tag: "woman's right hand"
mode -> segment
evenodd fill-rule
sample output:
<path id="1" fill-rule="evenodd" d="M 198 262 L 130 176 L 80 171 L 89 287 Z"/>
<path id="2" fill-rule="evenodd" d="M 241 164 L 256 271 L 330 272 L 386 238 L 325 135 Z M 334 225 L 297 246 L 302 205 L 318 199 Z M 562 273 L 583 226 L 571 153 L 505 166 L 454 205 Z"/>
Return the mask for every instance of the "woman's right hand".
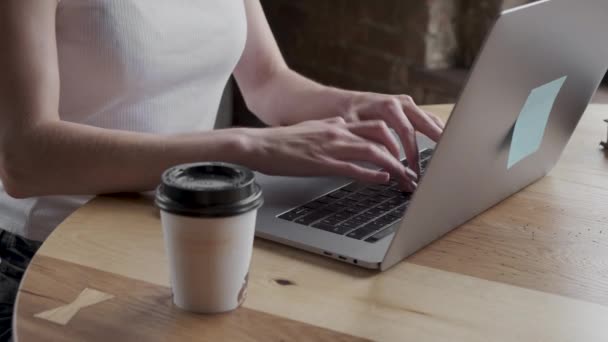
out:
<path id="1" fill-rule="evenodd" d="M 246 129 L 244 164 L 265 174 L 288 176 L 343 176 L 370 183 L 387 183 L 391 178 L 399 182 L 403 190 L 412 191 L 416 188 L 417 175 L 410 169 L 402 165 L 399 159 L 399 144 L 384 121 L 369 121 L 346 123 L 341 117 L 325 120 L 304 122 L 295 126 L 260 129 Z M 381 170 L 366 168 L 355 163 L 364 162 L 378 166 Z"/>

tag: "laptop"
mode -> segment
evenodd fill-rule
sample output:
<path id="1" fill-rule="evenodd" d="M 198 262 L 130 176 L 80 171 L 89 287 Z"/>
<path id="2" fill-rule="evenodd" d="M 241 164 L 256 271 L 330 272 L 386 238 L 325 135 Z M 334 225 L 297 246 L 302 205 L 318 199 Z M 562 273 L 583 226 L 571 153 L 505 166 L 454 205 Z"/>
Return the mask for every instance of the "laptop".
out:
<path id="1" fill-rule="evenodd" d="M 365 268 L 385 270 L 437 239 L 547 174 L 556 163 L 608 68 L 608 46 L 604 38 L 608 28 L 608 3 L 604 0 L 545 0 L 502 12 L 488 37 L 437 146 L 424 136 L 418 136 L 423 174 L 415 193 L 402 193 L 395 184 L 370 185 L 339 178 L 305 178 L 277 177 L 258 174 L 257 179 L 264 189 L 265 204 L 258 214 L 256 230 L 257 236 Z"/>

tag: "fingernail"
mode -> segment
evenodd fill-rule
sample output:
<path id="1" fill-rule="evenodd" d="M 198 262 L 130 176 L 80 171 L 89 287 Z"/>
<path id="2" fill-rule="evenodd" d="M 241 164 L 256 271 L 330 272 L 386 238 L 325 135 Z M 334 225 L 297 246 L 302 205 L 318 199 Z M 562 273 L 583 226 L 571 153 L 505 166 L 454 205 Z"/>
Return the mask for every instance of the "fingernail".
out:
<path id="1" fill-rule="evenodd" d="M 380 174 L 382 177 L 382 182 L 384 183 L 388 183 L 390 182 L 390 178 L 391 178 L 390 174 L 386 172 L 381 172 Z"/>
<path id="2" fill-rule="evenodd" d="M 411 169 L 408 167 L 406 167 L 405 170 L 405 174 L 406 174 L 408 178 L 416 180 L 418 180 L 418 176 L 416 172 L 415 172 Z"/>
<path id="3" fill-rule="evenodd" d="M 408 182 L 410 181 L 406 182 L 401 185 L 401 189 L 402 191 L 411 193 L 415 191 L 417 187 L 417 186 L 415 182 Z"/>

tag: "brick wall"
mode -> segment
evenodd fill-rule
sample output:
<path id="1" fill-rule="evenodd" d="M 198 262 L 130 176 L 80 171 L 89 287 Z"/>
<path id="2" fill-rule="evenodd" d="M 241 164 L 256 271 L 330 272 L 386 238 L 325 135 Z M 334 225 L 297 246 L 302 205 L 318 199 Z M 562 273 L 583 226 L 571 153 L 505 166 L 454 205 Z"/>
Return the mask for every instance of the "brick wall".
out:
<path id="1" fill-rule="evenodd" d="M 425 45 L 426 23 L 429 15 L 425 1 L 382 0 L 380 5 L 378 1 L 360 0 L 263 0 L 262 2 L 271 26 L 283 53 L 290 66 L 308 76 L 328 84 L 355 89 L 371 89 L 384 92 L 404 91 L 404 87 L 407 83 L 409 66 L 425 59 Z"/>

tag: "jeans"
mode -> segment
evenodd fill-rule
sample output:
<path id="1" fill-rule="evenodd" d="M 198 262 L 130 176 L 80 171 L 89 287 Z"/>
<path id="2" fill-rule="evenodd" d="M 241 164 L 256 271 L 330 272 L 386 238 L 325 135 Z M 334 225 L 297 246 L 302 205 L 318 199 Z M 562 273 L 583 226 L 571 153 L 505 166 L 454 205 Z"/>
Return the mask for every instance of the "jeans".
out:
<path id="1" fill-rule="evenodd" d="M 42 243 L 40 242 L 29 240 L 0 229 L 0 342 L 10 341 L 12 334 L 12 319 L 14 306 L 19 285 L 26 269 L 32 258 Z"/>

